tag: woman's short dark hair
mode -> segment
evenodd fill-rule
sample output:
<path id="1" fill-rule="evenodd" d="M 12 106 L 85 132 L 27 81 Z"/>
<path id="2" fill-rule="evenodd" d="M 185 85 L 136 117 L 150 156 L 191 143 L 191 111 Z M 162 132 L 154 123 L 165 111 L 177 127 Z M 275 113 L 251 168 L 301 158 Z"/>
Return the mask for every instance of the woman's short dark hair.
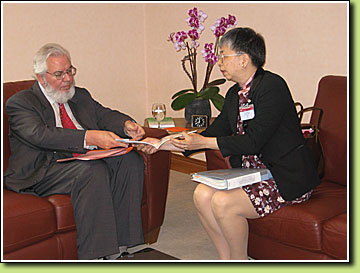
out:
<path id="1" fill-rule="evenodd" d="M 235 28 L 225 33 L 225 34 L 221 39 L 219 45 L 221 47 L 226 45 L 232 50 L 238 53 L 241 52 L 247 53 L 250 57 L 252 62 L 257 68 L 262 67 L 265 63 L 266 50 L 265 46 L 265 42 L 263 37 L 261 34 L 257 33 L 252 29 L 248 28 Z"/>

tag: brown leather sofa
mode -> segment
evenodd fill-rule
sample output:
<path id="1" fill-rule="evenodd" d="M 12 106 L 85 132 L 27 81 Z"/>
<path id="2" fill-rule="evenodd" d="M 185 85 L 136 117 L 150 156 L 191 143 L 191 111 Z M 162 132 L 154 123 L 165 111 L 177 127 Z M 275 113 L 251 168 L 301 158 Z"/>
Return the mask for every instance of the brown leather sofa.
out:
<path id="1" fill-rule="evenodd" d="M 26 194 L 19 194 L 8 190 L 3 187 L 3 260 L 70 260 L 77 259 L 76 231 L 71 200 L 68 195 L 54 195 L 44 198 Z M 145 177 L 142 204 L 142 213 L 143 227 L 146 243 L 150 244 L 157 241 L 160 228 L 163 223 L 167 196 L 170 164 L 170 152 L 162 151 L 152 155 L 141 154 L 145 163 Z M 4 107 L 8 98 L 17 92 L 31 87 L 35 81 L 31 80 L 28 81 L 8 82 L 3 85 Z M 9 140 L 8 136 L 9 130 L 8 118 L 4 108 L 3 119 L 3 171 L 7 169 L 10 153 Z M 145 128 L 147 136 L 160 138 L 168 134 L 165 130 Z"/>
<path id="2" fill-rule="evenodd" d="M 347 237 L 347 198 L 348 194 L 347 183 L 347 77 L 339 76 L 325 76 L 320 80 L 314 106 L 324 109 L 323 116 L 319 135 L 323 148 L 325 160 L 325 174 L 320 185 L 314 191 L 311 199 L 306 202 L 286 207 L 272 214 L 261 219 L 249 220 L 249 234 L 248 253 L 251 258 L 263 260 L 323 260 L 334 259 L 345 260 L 349 259 Z M 206 152 L 208 170 L 228 168 L 220 152 L 212 150 Z M 314 122 L 315 117 L 311 116 L 310 122 Z"/>

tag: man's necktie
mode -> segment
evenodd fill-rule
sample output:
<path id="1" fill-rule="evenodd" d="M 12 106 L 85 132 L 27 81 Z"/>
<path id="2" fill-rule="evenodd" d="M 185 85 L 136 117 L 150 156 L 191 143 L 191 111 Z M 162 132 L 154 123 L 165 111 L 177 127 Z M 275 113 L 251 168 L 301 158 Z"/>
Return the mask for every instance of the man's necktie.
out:
<path id="1" fill-rule="evenodd" d="M 68 115 L 64 106 L 64 104 L 59 103 L 59 107 L 60 117 L 63 128 L 72 129 L 77 129 L 77 128 L 71 119 Z M 77 156 L 81 154 L 75 153 L 73 153 L 73 156 Z"/>
<path id="2" fill-rule="evenodd" d="M 72 129 L 77 129 L 76 127 L 68 115 L 64 106 L 64 104 L 59 103 L 60 117 L 63 128 Z"/>

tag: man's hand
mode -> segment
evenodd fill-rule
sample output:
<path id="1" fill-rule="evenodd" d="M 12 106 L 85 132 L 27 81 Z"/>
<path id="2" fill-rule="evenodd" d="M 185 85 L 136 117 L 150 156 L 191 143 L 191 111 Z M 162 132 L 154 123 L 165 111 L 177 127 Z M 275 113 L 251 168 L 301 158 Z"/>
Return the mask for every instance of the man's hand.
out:
<path id="1" fill-rule="evenodd" d="M 85 137 L 86 145 L 95 145 L 104 149 L 108 149 L 116 147 L 128 147 L 128 144 L 119 142 L 114 139 L 121 139 L 121 138 L 112 132 L 108 131 L 94 130 L 88 130 L 86 133 Z"/>
<path id="2" fill-rule="evenodd" d="M 145 134 L 144 128 L 140 126 L 140 125 L 129 120 L 127 120 L 124 125 L 125 133 L 129 136 L 134 140 L 138 140 L 142 139 Z"/>
<path id="3" fill-rule="evenodd" d="M 150 145 L 144 144 L 138 144 L 136 145 L 132 145 L 135 147 L 140 151 L 141 151 L 147 154 L 152 154 L 158 151 L 156 148 Z M 154 144 L 158 144 L 160 141 L 159 139 L 153 138 L 146 138 L 142 141 Z"/>

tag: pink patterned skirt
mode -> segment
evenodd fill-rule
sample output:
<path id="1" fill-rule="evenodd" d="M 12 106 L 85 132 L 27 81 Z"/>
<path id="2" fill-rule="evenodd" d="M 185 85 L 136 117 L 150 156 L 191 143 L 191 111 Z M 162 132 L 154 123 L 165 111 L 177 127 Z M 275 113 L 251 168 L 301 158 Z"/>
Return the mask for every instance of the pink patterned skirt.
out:
<path id="1" fill-rule="evenodd" d="M 279 191 L 273 179 L 268 179 L 270 180 L 263 181 L 253 184 L 242 187 L 242 189 L 246 192 L 250 199 L 256 211 L 260 217 L 263 217 L 274 212 L 279 209 L 287 206 L 292 204 L 301 203 L 307 200 L 311 197 L 313 190 L 306 193 L 300 197 L 295 199 L 296 200 L 288 201 L 284 200 L 280 195 Z"/>

